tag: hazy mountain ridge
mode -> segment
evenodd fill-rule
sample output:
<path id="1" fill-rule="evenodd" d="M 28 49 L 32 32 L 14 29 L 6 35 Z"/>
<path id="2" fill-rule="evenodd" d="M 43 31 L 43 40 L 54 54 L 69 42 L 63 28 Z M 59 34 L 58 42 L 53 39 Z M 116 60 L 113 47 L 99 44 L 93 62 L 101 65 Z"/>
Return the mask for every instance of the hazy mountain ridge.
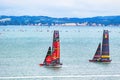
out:
<path id="1" fill-rule="evenodd" d="M 63 26 L 120 26 L 120 16 L 102 16 L 87 18 L 70 18 L 66 17 L 62 18 L 57 18 L 45 16 L 0 16 L 0 25 L 30 25 L 45 26 L 60 26 L 58 25 Z"/>

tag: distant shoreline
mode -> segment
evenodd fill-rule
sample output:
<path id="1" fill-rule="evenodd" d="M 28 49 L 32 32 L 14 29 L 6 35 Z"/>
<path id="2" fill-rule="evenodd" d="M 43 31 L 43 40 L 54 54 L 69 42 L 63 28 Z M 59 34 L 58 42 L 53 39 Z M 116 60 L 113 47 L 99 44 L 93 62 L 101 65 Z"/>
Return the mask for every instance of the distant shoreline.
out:
<path id="1" fill-rule="evenodd" d="M 13 25 L 17 25 L 22 26 L 20 25 L 25 26 L 23 25 L 30 26 L 120 26 L 120 16 L 103 16 L 88 18 L 66 18 L 68 17 L 62 18 L 56 18 L 45 16 L 0 16 L 0 26 Z"/>
<path id="2" fill-rule="evenodd" d="M 70 25 L 56 25 L 52 26 L 42 25 L 43 26 L 37 25 L 0 25 L 1 26 L 32 26 L 45 27 L 120 27 L 120 24 L 119 26 L 113 25 L 101 26 L 91 26 L 85 25 L 87 26 L 82 26 Z"/>

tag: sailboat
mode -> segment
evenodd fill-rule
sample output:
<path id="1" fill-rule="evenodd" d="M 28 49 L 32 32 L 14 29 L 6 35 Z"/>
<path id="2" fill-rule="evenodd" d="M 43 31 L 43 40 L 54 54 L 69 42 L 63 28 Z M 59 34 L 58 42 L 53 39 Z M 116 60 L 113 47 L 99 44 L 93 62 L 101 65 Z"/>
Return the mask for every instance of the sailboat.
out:
<path id="1" fill-rule="evenodd" d="M 50 46 L 48 49 L 48 51 L 43 63 L 41 64 L 40 65 L 40 66 L 53 67 L 61 67 L 62 65 L 62 63 L 60 63 L 60 44 L 59 35 L 59 31 L 55 30 L 53 36 L 52 51 Z"/>
<path id="2" fill-rule="evenodd" d="M 92 60 L 88 60 L 91 62 L 111 62 L 113 60 L 110 60 L 109 49 L 109 31 L 108 30 L 104 30 L 103 34 L 102 47 L 102 51 L 101 48 L 101 43 L 99 44 L 95 54 Z"/>

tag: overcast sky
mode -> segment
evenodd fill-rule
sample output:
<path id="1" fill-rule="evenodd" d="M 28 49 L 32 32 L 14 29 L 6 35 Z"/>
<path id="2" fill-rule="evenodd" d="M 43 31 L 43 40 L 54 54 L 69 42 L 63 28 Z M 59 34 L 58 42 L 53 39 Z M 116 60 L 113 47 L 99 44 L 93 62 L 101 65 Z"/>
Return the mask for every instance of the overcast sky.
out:
<path id="1" fill-rule="evenodd" d="M 120 15 L 120 0 L 0 0 L 0 15 L 13 15 L 18 16 L 16 15 L 20 16 L 23 15 L 42 16 L 59 17 L 86 17 L 101 16 L 105 16 Z"/>

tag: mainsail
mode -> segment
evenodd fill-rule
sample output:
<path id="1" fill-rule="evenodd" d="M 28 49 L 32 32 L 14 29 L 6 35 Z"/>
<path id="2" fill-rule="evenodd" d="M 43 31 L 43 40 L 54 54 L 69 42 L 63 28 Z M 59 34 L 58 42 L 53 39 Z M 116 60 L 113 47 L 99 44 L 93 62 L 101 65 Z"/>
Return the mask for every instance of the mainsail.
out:
<path id="1" fill-rule="evenodd" d="M 109 53 L 110 55 L 109 50 L 109 34 L 108 30 L 104 30 L 103 35 L 102 48 L 102 49 L 101 61 L 110 61 L 108 62 L 112 61 L 110 59 Z"/>
<path id="2" fill-rule="evenodd" d="M 60 64 L 60 47 L 59 36 L 59 32 L 58 31 L 54 31 L 53 38 L 52 51 L 52 64 Z"/>

